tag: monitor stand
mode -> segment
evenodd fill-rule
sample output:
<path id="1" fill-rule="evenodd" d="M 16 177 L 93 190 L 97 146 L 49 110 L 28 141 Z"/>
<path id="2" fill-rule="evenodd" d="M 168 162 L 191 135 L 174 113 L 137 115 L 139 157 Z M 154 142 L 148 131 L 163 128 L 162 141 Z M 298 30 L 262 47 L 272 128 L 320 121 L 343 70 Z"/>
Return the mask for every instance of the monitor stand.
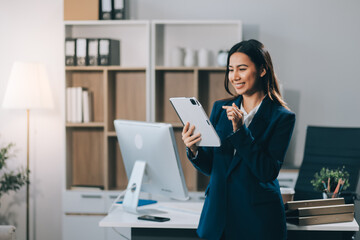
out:
<path id="1" fill-rule="evenodd" d="M 146 166 L 146 162 L 144 161 L 137 160 L 134 165 L 131 174 L 126 191 L 123 202 L 123 209 L 128 212 L 130 213 L 137 214 L 155 214 L 166 213 L 166 212 L 155 209 L 138 209 L 138 205 L 140 192 L 142 183 L 143 183 L 143 179 L 145 172 Z"/>

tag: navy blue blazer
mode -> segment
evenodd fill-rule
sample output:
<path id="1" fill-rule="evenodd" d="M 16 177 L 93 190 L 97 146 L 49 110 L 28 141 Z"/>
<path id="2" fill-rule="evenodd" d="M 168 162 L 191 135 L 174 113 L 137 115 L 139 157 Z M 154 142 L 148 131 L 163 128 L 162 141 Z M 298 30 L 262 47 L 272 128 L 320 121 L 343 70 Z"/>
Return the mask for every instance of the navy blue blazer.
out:
<path id="1" fill-rule="evenodd" d="M 221 140 L 221 147 L 202 147 L 198 149 L 198 155 L 193 159 L 188 148 L 188 157 L 194 166 L 203 173 L 211 176 L 209 184 L 205 192 L 206 197 L 197 231 L 198 235 L 202 238 L 218 240 L 223 236 L 227 239 L 272 239 L 277 240 L 286 239 L 286 221 L 284 209 L 277 177 L 285 156 L 293 130 L 295 122 L 295 114 L 276 103 L 266 96 L 248 128 L 243 126 L 233 134 L 232 122 L 227 119 L 226 110 L 222 106 L 231 106 L 234 101 L 237 106 L 241 104 L 242 96 L 230 100 L 222 100 L 214 103 L 210 119 Z M 234 147 L 237 151 L 234 156 Z"/>

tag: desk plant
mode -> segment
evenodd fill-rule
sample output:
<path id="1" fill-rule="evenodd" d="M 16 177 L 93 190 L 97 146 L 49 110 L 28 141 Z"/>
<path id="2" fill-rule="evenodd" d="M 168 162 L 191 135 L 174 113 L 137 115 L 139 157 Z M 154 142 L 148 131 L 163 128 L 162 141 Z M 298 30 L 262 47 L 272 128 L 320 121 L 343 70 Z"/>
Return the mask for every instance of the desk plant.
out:
<path id="1" fill-rule="evenodd" d="M 9 160 L 9 158 L 14 156 L 13 151 L 12 151 L 15 145 L 11 143 L 4 146 L 0 146 L 0 198 L 5 194 L 11 191 L 18 191 L 21 187 L 27 183 L 29 183 L 29 172 L 22 168 L 18 168 L 15 170 L 9 170 L 7 167 L 7 160 Z"/>
<path id="2" fill-rule="evenodd" d="M 326 193 L 325 196 L 330 197 L 337 197 L 342 190 L 345 190 L 350 186 L 349 181 L 349 173 L 345 170 L 345 166 L 341 167 L 343 168 L 331 169 L 323 167 L 320 171 L 320 172 L 315 173 L 314 178 L 314 179 L 310 181 L 314 188 L 314 190 Z"/>

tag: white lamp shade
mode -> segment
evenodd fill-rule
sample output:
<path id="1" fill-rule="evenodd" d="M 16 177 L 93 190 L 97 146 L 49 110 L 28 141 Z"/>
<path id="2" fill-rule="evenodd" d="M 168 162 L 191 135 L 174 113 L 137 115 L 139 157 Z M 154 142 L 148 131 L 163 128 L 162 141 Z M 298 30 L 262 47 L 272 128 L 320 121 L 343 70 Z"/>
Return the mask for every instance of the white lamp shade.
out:
<path id="1" fill-rule="evenodd" d="M 1 105 L 5 108 L 20 109 L 32 109 L 53 108 L 53 101 L 51 92 L 46 72 L 45 65 L 38 63 L 33 63 L 15 62 L 13 65 L 4 98 L 3 105 Z"/>

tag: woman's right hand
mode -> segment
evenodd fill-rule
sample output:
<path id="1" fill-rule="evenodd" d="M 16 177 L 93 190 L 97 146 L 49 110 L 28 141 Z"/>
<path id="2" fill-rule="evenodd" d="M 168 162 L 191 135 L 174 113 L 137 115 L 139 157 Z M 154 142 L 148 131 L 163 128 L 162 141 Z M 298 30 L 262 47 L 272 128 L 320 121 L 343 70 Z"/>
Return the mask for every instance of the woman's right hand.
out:
<path id="1" fill-rule="evenodd" d="M 193 135 L 195 128 L 195 127 L 193 124 L 190 128 L 190 124 L 191 123 L 187 122 L 183 129 L 182 134 L 182 140 L 183 140 L 185 145 L 190 149 L 194 156 L 196 155 L 198 148 L 199 147 L 195 144 L 201 140 L 201 134 L 199 133 Z"/>

